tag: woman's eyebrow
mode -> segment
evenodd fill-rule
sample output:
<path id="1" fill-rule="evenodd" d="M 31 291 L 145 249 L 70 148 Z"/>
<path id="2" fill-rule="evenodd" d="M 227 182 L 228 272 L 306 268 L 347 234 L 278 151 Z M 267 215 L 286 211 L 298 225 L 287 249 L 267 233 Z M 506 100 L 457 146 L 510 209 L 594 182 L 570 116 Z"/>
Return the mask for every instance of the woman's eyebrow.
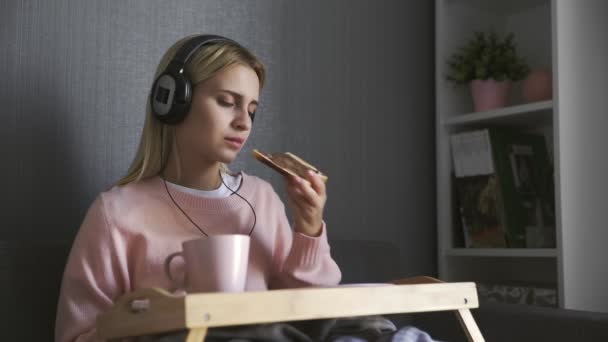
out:
<path id="1" fill-rule="evenodd" d="M 241 99 L 245 97 L 243 95 L 233 91 L 225 89 L 219 89 L 220 92 L 225 92 L 230 94 Z M 256 100 L 252 100 L 251 103 L 256 105 L 256 106 L 258 105 L 258 101 Z"/>

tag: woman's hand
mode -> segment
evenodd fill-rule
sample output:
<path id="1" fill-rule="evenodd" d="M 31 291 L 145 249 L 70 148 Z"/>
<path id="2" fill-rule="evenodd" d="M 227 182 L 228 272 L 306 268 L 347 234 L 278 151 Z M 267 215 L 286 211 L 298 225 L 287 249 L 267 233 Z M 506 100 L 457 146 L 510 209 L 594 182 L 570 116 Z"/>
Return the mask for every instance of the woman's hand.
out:
<path id="1" fill-rule="evenodd" d="M 293 176 L 286 178 L 286 187 L 288 198 L 288 202 L 293 214 L 293 229 L 297 232 L 310 236 L 319 236 L 321 232 L 324 207 L 327 199 L 325 183 L 316 173 L 310 170 L 306 178 L 310 184 L 298 176 Z"/>

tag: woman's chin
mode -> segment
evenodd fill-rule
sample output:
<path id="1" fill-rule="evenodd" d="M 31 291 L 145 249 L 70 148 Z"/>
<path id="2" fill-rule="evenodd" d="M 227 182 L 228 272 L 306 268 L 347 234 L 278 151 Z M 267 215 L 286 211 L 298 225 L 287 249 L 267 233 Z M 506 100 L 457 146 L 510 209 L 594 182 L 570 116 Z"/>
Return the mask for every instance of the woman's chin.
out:
<path id="1" fill-rule="evenodd" d="M 225 152 L 218 156 L 218 161 L 225 164 L 229 164 L 233 162 L 236 158 L 238 156 L 238 152 L 234 152 L 230 151 L 231 152 Z"/>

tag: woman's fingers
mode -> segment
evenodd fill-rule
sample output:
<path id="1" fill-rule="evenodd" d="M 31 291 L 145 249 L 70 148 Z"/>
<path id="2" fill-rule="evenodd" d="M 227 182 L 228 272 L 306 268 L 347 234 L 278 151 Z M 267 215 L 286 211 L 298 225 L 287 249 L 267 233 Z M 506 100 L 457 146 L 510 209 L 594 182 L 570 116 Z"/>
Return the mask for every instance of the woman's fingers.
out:
<path id="1" fill-rule="evenodd" d="M 314 172 L 310 170 L 308 172 L 308 179 L 310 182 L 312 187 L 318 195 L 322 197 L 327 195 L 326 194 L 326 189 L 325 182 Z"/>
<path id="2" fill-rule="evenodd" d="M 300 197 L 305 200 L 311 205 L 316 207 L 320 206 L 321 199 L 319 195 L 313 187 L 311 178 L 307 180 L 311 183 L 308 183 L 301 178 L 293 175 L 293 181 L 294 193 Z"/>
<path id="3" fill-rule="evenodd" d="M 290 176 L 285 178 L 288 200 L 294 215 L 293 219 L 294 229 L 305 234 L 317 237 L 319 228 L 322 224 L 322 219 L 323 211 L 326 199 L 325 190 L 325 186 L 319 176 L 315 174 L 308 174 L 306 180 L 297 176 Z"/>

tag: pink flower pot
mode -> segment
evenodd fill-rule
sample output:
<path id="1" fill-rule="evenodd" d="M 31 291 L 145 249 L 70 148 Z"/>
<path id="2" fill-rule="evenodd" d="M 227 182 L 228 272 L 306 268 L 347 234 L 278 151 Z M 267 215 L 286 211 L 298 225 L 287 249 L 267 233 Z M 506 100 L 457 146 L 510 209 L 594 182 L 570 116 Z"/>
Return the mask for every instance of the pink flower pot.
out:
<path id="1" fill-rule="evenodd" d="M 497 108 L 504 107 L 507 103 L 511 85 L 511 81 L 496 81 L 492 79 L 486 80 L 473 80 L 470 84 L 471 91 L 473 99 L 475 111 L 485 111 Z"/>
<path id="2" fill-rule="evenodd" d="M 527 102 L 532 102 L 548 100 L 552 98 L 552 78 L 551 71 L 547 68 L 532 70 L 522 83 L 522 97 Z"/>

